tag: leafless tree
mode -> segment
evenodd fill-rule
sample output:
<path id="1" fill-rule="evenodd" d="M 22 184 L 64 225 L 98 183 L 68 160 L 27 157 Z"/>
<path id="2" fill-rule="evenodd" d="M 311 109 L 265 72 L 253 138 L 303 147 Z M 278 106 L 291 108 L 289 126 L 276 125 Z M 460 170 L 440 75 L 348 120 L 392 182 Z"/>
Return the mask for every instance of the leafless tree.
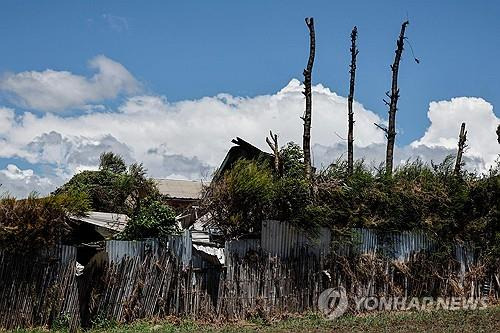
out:
<path id="1" fill-rule="evenodd" d="M 266 141 L 269 146 L 273 152 L 274 156 L 274 167 L 276 172 L 280 177 L 282 173 L 280 154 L 279 149 L 278 138 L 277 134 L 273 134 L 272 130 L 271 132 L 270 130 L 270 137 L 266 137 Z"/>
<path id="2" fill-rule="evenodd" d="M 312 17 L 304 19 L 309 30 L 310 40 L 310 45 L 309 56 L 307 66 L 303 71 L 305 88 L 303 93 L 305 96 L 306 101 L 305 112 L 302 118 L 304 123 L 303 142 L 303 146 L 305 175 L 306 179 L 311 179 L 312 170 L 311 159 L 311 152 L 310 141 L 312 110 L 312 72 L 315 54 L 315 38 L 314 21 Z"/>
<path id="3" fill-rule="evenodd" d="M 348 100 L 348 173 L 352 175 L 354 159 L 353 155 L 353 143 L 354 139 L 353 134 L 354 120 L 353 105 L 355 82 L 356 62 L 356 58 L 359 52 L 356 46 L 357 32 L 357 28 L 355 25 L 351 33 L 351 46 L 350 50 L 351 54 L 350 75 L 350 84 Z"/>
<path id="4" fill-rule="evenodd" d="M 395 126 L 397 107 L 397 103 L 399 98 L 398 77 L 399 65 L 404 47 L 405 31 L 410 21 L 406 21 L 402 24 L 399 37 L 397 41 L 397 47 L 395 51 L 395 57 L 393 65 L 391 65 L 392 75 L 391 93 L 386 92 L 386 96 L 390 98 L 390 103 L 384 99 L 385 104 L 389 106 L 389 118 L 388 129 L 376 124 L 375 125 L 385 131 L 387 138 L 386 163 L 386 172 L 388 175 L 392 175 L 394 152 L 394 148 L 396 132 L 396 126 Z"/>
<path id="5" fill-rule="evenodd" d="M 500 123 L 497 128 L 496 133 L 498 138 L 497 138 L 499 145 L 500 143 Z"/>
<path id="6" fill-rule="evenodd" d="M 459 137 L 458 145 L 458 149 L 457 153 L 455 166 L 454 170 L 454 174 L 458 176 L 460 174 L 460 170 L 462 165 L 462 158 L 464 150 L 466 147 L 466 137 L 467 133 L 466 128 L 466 124 L 462 122 Z"/>

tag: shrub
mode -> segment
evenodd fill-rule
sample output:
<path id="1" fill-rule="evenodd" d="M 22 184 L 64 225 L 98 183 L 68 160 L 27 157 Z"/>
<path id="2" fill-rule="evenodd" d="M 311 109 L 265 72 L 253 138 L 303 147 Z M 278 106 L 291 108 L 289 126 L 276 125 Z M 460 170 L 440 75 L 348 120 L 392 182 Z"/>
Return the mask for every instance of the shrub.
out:
<path id="1" fill-rule="evenodd" d="M 263 219 L 276 219 L 288 221 L 305 230 L 314 231 L 320 225 L 327 226 L 336 231 L 353 227 L 365 227 L 387 231 L 422 230 L 435 236 L 444 243 L 455 240 L 472 241 L 482 246 L 485 252 L 492 254 L 500 252 L 500 171 L 500 159 L 488 174 L 482 175 L 464 171 L 458 176 L 453 173 L 454 156 L 448 156 L 441 164 L 425 163 L 418 159 L 410 160 L 396 168 L 391 178 L 380 168 L 370 168 L 362 161 L 356 161 L 353 173 L 349 175 L 346 161 L 339 160 L 315 174 L 312 183 L 303 178 L 303 162 L 301 148 L 294 144 L 288 144 L 281 150 L 283 173 L 282 177 L 274 174 L 270 165 L 256 161 L 239 161 L 232 170 L 227 171 L 222 180 L 211 184 L 205 202 L 215 221 L 227 236 L 234 237 L 258 230 Z"/>
<path id="2" fill-rule="evenodd" d="M 34 193 L 25 199 L 20 200 L 10 197 L 5 197 L 0 200 L 0 248 L 9 252 L 24 253 L 33 252 L 39 249 L 49 248 L 61 242 L 70 229 L 68 224 L 70 215 L 79 215 L 88 210 L 88 199 L 83 193 L 67 193 L 63 195 L 53 195 L 39 199 Z"/>
<path id="3" fill-rule="evenodd" d="M 160 196 L 154 180 L 147 178 L 146 171 L 142 164 L 133 163 L 127 169 L 121 157 L 112 153 L 105 153 L 101 155 L 100 171 L 84 171 L 75 175 L 65 184 L 56 190 L 53 194 L 61 194 L 71 192 L 82 192 L 86 194 L 90 201 L 91 210 L 105 212 L 122 213 L 131 216 L 136 214 L 140 209 L 141 201 L 149 197 Z"/>
<path id="4" fill-rule="evenodd" d="M 120 236 L 121 239 L 129 239 L 160 238 L 164 238 L 178 232 L 174 211 L 168 206 L 162 203 L 160 200 L 152 198 L 147 198 L 142 204 L 137 214 L 132 217 L 128 223 L 124 231 Z"/>
<path id="5" fill-rule="evenodd" d="M 234 165 L 232 169 L 226 172 L 218 182 L 214 183 L 207 189 L 208 193 L 205 197 L 207 199 L 204 204 L 207 210 L 211 214 L 213 219 L 226 237 L 237 237 L 250 232 L 255 232 L 260 230 L 261 221 L 269 215 L 273 194 L 273 176 L 269 165 L 257 161 L 239 160 Z"/>

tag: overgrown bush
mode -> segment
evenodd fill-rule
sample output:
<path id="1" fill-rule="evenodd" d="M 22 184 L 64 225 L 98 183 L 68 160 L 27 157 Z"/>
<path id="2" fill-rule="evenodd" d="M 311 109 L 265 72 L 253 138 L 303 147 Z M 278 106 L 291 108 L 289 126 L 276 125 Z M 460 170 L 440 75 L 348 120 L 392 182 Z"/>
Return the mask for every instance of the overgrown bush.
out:
<path id="1" fill-rule="evenodd" d="M 175 218 L 175 213 L 171 208 L 155 198 L 147 198 L 142 204 L 137 214 L 134 215 L 129 221 L 124 231 L 120 236 L 121 239 L 133 239 L 156 238 L 156 237 L 163 238 L 178 233 L 178 230 Z"/>
<path id="2" fill-rule="evenodd" d="M 34 194 L 25 199 L 20 200 L 10 197 L 5 197 L 0 200 L 0 248 L 9 252 L 24 253 L 32 252 L 40 249 L 49 248 L 61 242 L 66 234 L 70 231 L 69 222 L 69 216 L 75 216 L 84 214 L 89 209 L 89 203 L 87 197 L 81 193 L 66 193 L 59 195 L 51 195 L 47 197 L 40 198 Z"/>
<path id="3" fill-rule="evenodd" d="M 218 226 L 227 237 L 235 237 L 260 230 L 260 224 L 263 219 L 269 216 L 273 194 L 273 176 L 268 164 L 255 161 L 241 160 L 236 162 L 232 169 L 224 174 L 220 180 L 208 189 L 207 200 L 205 203 L 207 209 Z"/>
<path id="4" fill-rule="evenodd" d="M 75 175 L 66 183 L 55 191 L 54 194 L 61 194 L 70 192 L 75 193 L 81 192 L 86 194 L 90 200 L 91 210 L 104 212 L 123 213 L 131 216 L 139 211 L 141 201 L 149 197 L 158 196 L 159 192 L 153 179 L 147 178 L 146 171 L 142 164 L 134 163 L 127 168 L 121 157 L 112 153 L 103 153 L 100 158 L 100 165 L 98 171 L 83 171 Z"/>
<path id="5" fill-rule="evenodd" d="M 450 155 L 441 164 L 425 163 L 420 160 L 408 161 L 395 169 L 389 178 L 381 168 L 370 168 L 362 161 L 356 161 L 353 173 L 349 175 L 346 162 L 341 160 L 316 173 L 312 183 L 303 178 L 302 152 L 297 145 L 289 144 L 281 150 L 283 175 L 273 174 L 272 166 L 256 161 L 238 161 L 232 170 L 228 170 L 221 181 L 211 184 L 206 197 L 207 208 L 220 228 L 230 237 L 236 237 L 259 229 L 262 219 L 273 219 L 286 220 L 301 228 L 312 231 L 322 224 L 334 230 L 353 227 L 365 227 L 387 231 L 423 230 L 445 242 L 457 240 L 472 241 L 491 254 L 499 253 L 500 224 L 500 162 L 487 175 L 465 172 L 458 176 L 453 173 L 454 158 Z"/>
<path id="6" fill-rule="evenodd" d="M 162 203 L 162 197 L 153 179 L 147 177 L 146 170 L 142 164 L 134 163 L 127 167 L 121 156 L 108 152 L 100 155 L 100 165 L 98 171 L 84 171 L 73 176 L 69 181 L 54 192 L 59 196 L 69 193 L 82 193 L 88 197 L 90 201 L 89 210 L 125 214 L 129 216 L 130 220 L 124 233 L 119 237 L 129 239 L 134 239 L 156 237 L 163 237 L 168 234 L 175 233 L 175 215 L 171 208 Z"/>

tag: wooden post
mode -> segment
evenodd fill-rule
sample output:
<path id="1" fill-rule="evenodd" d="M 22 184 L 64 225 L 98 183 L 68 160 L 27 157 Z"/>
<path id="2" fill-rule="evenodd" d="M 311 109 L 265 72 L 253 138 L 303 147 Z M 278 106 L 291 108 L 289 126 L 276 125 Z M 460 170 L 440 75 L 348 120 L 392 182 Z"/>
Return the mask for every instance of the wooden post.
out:
<path id="1" fill-rule="evenodd" d="M 462 122 L 461 127 L 460 133 L 459 135 L 458 148 L 455 166 L 454 170 L 454 174 L 458 176 L 460 173 L 461 168 L 462 164 L 462 158 L 464 150 L 466 146 L 466 138 L 467 132 L 465 128 L 466 128 L 466 124 Z"/>
<path id="2" fill-rule="evenodd" d="M 390 97 L 387 92 L 386 95 L 391 98 L 389 103 L 385 101 L 385 103 L 389 105 L 389 122 L 388 127 L 386 130 L 387 140 L 386 163 L 386 172 L 388 175 L 392 175 L 394 152 L 394 148 L 396 132 L 395 127 L 397 107 L 397 102 L 399 97 L 398 78 L 399 65 L 404 46 L 405 32 L 407 26 L 410 22 L 406 21 L 402 24 L 399 37 L 397 43 L 397 47 L 395 53 L 395 57 L 393 65 L 391 66 L 392 74 L 392 79 L 391 92 Z"/>
<path id="3" fill-rule="evenodd" d="M 352 107 L 353 103 L 354 95 L 355 82 L 356 62 L 356 58 L 359 52 L 356 47 L 357 29 L 355 25 L 351 33 L 351 46 L 350 50 L 351 54 L 350 75 L 350 86 L 348 100 L 348 172 L 350 176 L 353 172 L 353 166 L 354 162 L 353 153 L 353 136 L 354 116 Z"/>
<path id="4" fill-rule="evenodd" d="M 312 172 L 311 157 L 310 139 L 312 111 L 312 72 L 315 54 L 315 38 L 314 21 L 312 17 L 304 19 L 309 30 L 310 38 L 310 45 L 309 56 L 307 66 L 303 71 L 305 88 L 303 94 L 305 95 L 306 103 L 304 116 L 301 118 L 304 122 L 303 143 L 305 177 L 310 181 Z"/>

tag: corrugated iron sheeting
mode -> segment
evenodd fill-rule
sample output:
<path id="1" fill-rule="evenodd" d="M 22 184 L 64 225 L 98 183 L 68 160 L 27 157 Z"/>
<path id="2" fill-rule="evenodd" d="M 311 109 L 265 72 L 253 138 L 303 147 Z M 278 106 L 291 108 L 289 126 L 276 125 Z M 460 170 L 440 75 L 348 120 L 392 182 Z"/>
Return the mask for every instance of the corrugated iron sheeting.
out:
<path id="1" fill-rule="evenodd" d="M 324 255 L 329 253 L 331 234 L 328 228 L 321 228 L 317 237 L 318 238 L 310 237 L 304 232 L 294 227 L 289 222 L 275 221 L 270 220 L 262 222 L 261 242 L 262 250 L 274 256 L 278 256 L 286 258 L 292 256 L 296 256 L 305 251 L 310 254 L 318 255 Z"/>
<path id="2" fill-rule="evenodd" d="M 413 231 L 391 232 L 387 233 L 363 228 L 355 228 L 353 231 L 351 250 L 355 253 L 365 254 L 370 253 L 374 254 L 378 253 L 400 261 L 408 261 L 412 255 L 422 251 L 431 251 L 435 246 L 435 241 L 423 232 L 419 231 Z"/>
<path id="3" fill-rule="evenodd" d="M 241 240 L 233 240 L 225 242 L 224 252 L 225 260 L 224 258 L 225 265 L 231 265 L 232 263 L 231 259 L 235 256 L 239 258 L 243 258 L 249 251 L 260 251 L 261 247 L 261 239 L 243 239 Z"/>
<path id="4" fill-rule="evenodd" d="M 117 263 L 127 257 L 133 258 L 136 257 L 143 257 L 147 252 L 157 253 L 159 244 L 157 239 L 149 239 L 147 240 L 136 241 L 132 241 L 110 240 L 105 242 L 106 253 L 108 254 L 109 261 Z"/>
<path id="5" fill-rule="evenodd" d="M 71 261 L 76 261 L 76 255 L 77 251 L 76 247 L 67 245 L 57 245 L 57 246 L 40 250 L 38 253 L 41 257 L 45 257 L 49 258 L 56 259 L 62 263 L 67 263 Z"/>
<path id="6" fill-rule="evenodd" d="M 322 228 L 316 238 L 310 237 L 304 232 L 286 222 L 276 221 L 263 221 L 261 239 L 250 239 L 226 241 L 224 251 L 225 263 L 229 262 L 229 257 L 236 255 L 243 258 L 249 250 L 257 251 L 261 250 L 273 256 L 284 258 L 298 256 L 305 253 L 319 257 L 329 254 L 332 239 L 330 231 L 326 228 Z M 353 236 L 347 241 L 343 239 L 334 239 L 340 246 L 336 247 L 335 252 L 340 255 L 366 254 L 370 253 L 383 255 L 398 261 L 408 261 L 414 255 L 423 251 L 433 251 L 436 247 L 436 241 L 422 231 L 414 231 L 392 232 L 386 233 L 364 228 L 356 228 L 351 231 Z M 149 251 L 157 253 L 159 245 L 158 240 L 145 240 L 143 241 L 106 241 L 106 249 L 110 261 L 117 262 L 126 257 L 142 257 Z M 168 240 L 168 247 L 177 257 L 181 259 L 184 266 L 188 266 L 192 259 L 192 236 L 190 230 L 184 230 L 181 235 L 170 236 Z M 474 252 L 464 245 L 455 245 L 454 256 L 464 271 L 466 266 L 474 262 Z M 71 249 L 67 248 L 60 253 L 62 257 L 66 256 L 71 257 Z"/>
<path id="7" fill-rule="evenodd" d="M 181 258 L 184 267 L 187 267 L 191 261 L 192 257 L 192 239 L 190 230 L 185 229 L 181 235 L 169 236 L 168 241 L 168 246 L 178 258 Z"/>
<path id="8" fill-rule="evenodd" d="M 61 245 L 57 247 L 58 254 L 58 258 L 60 259 L 62 263 L 66 263 L 74 260 L 76 265 L 76 260 L 77 248 L 73 246 Z"/>
<path id="9" fill-rule="evenodd" d="M 106 252 L 111 263 L 112 262 L 119 263 L 126 257 L 133 258 L 138 257 L 143 258 L 147 253 L 157 254 L 160 246 L 160 241 L 157 239 L 149 239 L 145 240 L 129 241 L 112 240 L 106 241 L 105 243 Z M 167 246 L 176 256 L 182 260 L 184 266 L 189 265 L 192 255 L 192 242 L 190 230 L 184 230 L 181 235 L 177 235 L 169 236 Z"/>

